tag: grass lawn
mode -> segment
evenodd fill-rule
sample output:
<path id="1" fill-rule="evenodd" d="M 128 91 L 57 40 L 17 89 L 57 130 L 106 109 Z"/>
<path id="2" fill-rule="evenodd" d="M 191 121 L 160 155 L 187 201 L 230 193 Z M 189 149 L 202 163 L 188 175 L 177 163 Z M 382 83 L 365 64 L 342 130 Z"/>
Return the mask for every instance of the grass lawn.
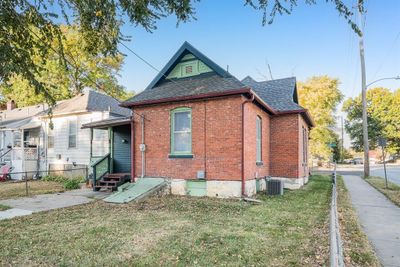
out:
<path id="1" fill-rule="evenodd" d="M 0 211 L 4 211 L 9 209 L 12 208 L 6 205 L 0 204 Z"/>
<path id="2" fill-rule="evenodd" d="M 342 177 L 338 175 L 338 209 L 341 232 L 341 236 L 343 243 L 343 247 L 346 266 L 380 266 L 374 251 L 366 236 L 362 230 L 356 211 L 353 209 L 348 191 L 345 187 Z"/>
<path id="3" fill-rule="evenodd" d="M 85 205 L 34 214 L 29 216 L 0 221 L 0 266 L 15 265 L 133 266 L 214 266 L 316 266 L 327 265 L 329 259 L 328 218 L 331 189 L 330 177 L 324 176 L 313 176 L 308 184 L 302 190 L 286 191 L 284 196 L 275 197 L 257 196 L 264 204 L 256 205 L 236 200 L 171 196 L 154 197 L 139 203 L 119 204 L 110 204 L 100 201 L 93 202 Z"/>
<path id="4" fill-rule="evenodd" d="M 400 206 L 400 186 L 389 181 L 388 182 L 388 188 L 385 188 L 385 179 L 380 177 L 369 177 L 365 180 L 383 194 L 394 203 L 399 206 Z"/>
<path id="5" fill-rule="evenodd" d="M 28 188 L 29 196 L 41 194 L 61 192 L 65 191 L 63 184 L 55 182 L 49 182 L 34 180 L 28 182 Z M 6 199 L 11 198 L 22 197 L 26 196 L 25 182 L 0 182 L 0 199 Z"/>

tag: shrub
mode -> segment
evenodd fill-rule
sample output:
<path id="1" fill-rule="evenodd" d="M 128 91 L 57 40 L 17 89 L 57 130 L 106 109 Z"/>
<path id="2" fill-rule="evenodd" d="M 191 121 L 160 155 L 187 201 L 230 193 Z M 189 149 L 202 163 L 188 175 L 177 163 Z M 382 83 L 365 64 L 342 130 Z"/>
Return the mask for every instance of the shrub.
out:
<path id="1" fill-rule="evenodd" d="M 64 186 L 66 190 L 68 190 L 79 189 L 80 187 L 80 181 L 77 179 L 68 179 L 68 180 L 64 182 Z"/>
<path id="2" fill-rule="evenodd" d="M 80 183 L 86 182 L 85 181 L 84 177 L 80 177 L 68 178 L 63 176 L 51 175 L 47 175 L 42 178 L 43 181 L 52 182 L 62 183 L 63 184 L 65 189 L 68 190 L 79 189 L 80 187 Z"/>

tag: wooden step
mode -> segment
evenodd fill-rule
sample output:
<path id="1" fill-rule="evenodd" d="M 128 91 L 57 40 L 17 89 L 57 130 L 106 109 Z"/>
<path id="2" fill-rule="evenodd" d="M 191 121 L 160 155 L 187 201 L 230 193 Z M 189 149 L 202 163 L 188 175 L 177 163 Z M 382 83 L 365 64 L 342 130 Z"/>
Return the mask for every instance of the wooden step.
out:
<path id="1" fill-rule="evenodd" d="M 102 180 L 107 181 L 120 181 L 123 179 L 120 177 L 114 177 L 104 176 L 102 179 Z"/>
<path id="2" fill-rule="evenodd" d="M 95 187 L 96 191 L 98 191 L 102 189 L 105 189 L 105 191 L 112 191 L 116 190 L 117 187 L 115 186 L 97 185 Z"/>

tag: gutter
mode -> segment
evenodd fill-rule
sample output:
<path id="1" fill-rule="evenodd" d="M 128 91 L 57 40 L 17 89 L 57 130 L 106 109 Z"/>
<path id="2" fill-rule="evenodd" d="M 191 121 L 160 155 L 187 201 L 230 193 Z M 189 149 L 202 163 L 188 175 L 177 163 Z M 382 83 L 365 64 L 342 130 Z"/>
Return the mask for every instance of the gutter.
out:
<path id="1" fill-rule="evenodd" d="M 134 117 L 132 114 L 131 119 L 131 155 L 131 182 L 134 183 L 135 181 L 135 157 L 134 159 L 135 153 L 135 136 L 134 121 Z"/>
<path id="2" fill-rule="evenodd" d="M 253 94 L 251 94 L 251 98 L 244 101 L 241 106 L 242 110 L 242 133 L 241 140 L 242 144 L 241 159 L 241 185 L 242 197 L 244 197 L 246 196 L 245 191 L 245 183 L 244 164 L 244 147 L 245 149 L 244 140 L 244 107 L 246 103 L 250 103 L 254 101 L 255 97 L 255 95 Z"/>
<path id="3" fill-rule="evenodd" d="M 130 107 L 135 107 L 145 105 L 158 104 L 168 102 L 176 102 L 183 101 L 200 99 L 217 97 L 233 95 L 248 93 L 251 93 L 251 89 L 247 87 L 243 87 L 243 88 L 221 92 L 217 92 L 200 94 L 187 96 L 170 97 L 166 98 L 151 100 L 146 100 L 138 102 L 126 102 L 120 103 L 120 106 L 129 108 Z"/>
<path id="4" fill-rule="evenodd" d="M 121 107 L 130 108 L 147 105 L 158 104 L 170 102 L 176 102 L 194 100 L 201 100 L 199 99 L 218 97 L 235 95 L 246 94 L 250 94 L 252 98 L 256 100 L 265 108 L 266 108 L 271 115 L 275 115 L 276 111 L 258 96 L 251 88 L 247 87 L 242 88 L 233 90 L 229 90 L 222 92 L 217 92 L 194 95 L 175 97 L 164 98 L 160 99 L 150 100 L 146 100 L 138 102 L 124 102 L 119 104 Z"/>

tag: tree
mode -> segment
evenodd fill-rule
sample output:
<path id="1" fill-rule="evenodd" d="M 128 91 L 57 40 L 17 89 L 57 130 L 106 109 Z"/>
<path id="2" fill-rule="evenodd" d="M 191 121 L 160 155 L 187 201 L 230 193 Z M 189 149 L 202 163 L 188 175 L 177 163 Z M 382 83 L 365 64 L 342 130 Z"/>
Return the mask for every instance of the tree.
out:
<path id="1" fill-rule="evenodd" d="M 316 76 L 309 79 L 305 82 L 299 82 L 297 86 L 298 88 L 299 101 L 300 105 L 309 110 L 310 113 L 316 125 L 310 132 L 310 151 L 313 158 L 318 158 L 322 160 L 328 160 L 332 154 L 332 150 L 329 146 L 330 143 L 335 143 L 338 148 L 339 145 L 338 140 L 338 136 L 332 128 L 335 124 L 334 112 L 336 111 L 337 107 L 342 100 L 343 96 L 338 87 L 339 83 L 339 79 L 334 79 L 327 76 Z"/>
<path id="2" fill-rule="evenodd" d="M 116 77 L 119 73 L 123 62 L 123 55 L 118 53 L 114 56 L 105 56 L 99 55 L 94 57 L 89 54 L 82 48 L 85 41 L 80 34 L 77 26 L 61 26 L 62 38 L 64 53 L 65 57 L 73 61 L 74 68 L 70 68 L 59 64 L 61 58 L 56 52 L 52 51 L 44 58 L 34 57 L 35 63 L 40 67 L 40 71 L 35 75 L 35 79 L 37 79 L 51 96 L 56 100 L 68 99 L 82 92 L 84 88 L 96 88 L 118 99 L 127 99 L 127 94 L 123 87 L 119 85 Z M 46 100 L 46 95 L 42 93 L 37 94 L 29 81 L 19 74 L 14 74 L 8 81 L 0 85 L 0 91 L 4 98 L 15 100 L 20 107 L 42 103 Z M 59 40 L 54 40 L 52 46 L 57 48 Z"/>
<path id="3" fill-rule="evenodd" d="M 376 149 L 378 144 L 378 137 L 385 137 L 388 141 L 389 152 L 394 153 L 400 152 L 400 106 L 400 89 L 392 93 L 389 89 L 379 87 L 370 89 L 367 92 L 367 105 L 368 127 L 368 134 L 371 149 Z M 343 111 L 347 113 L 347 120 L 345 124 L 346 131 L 348 132 L 352 140 L 352 147 L 359 152 L 363 150 L 362 129 L 362 111 L 361 96 L 356 96 L 358 97 L 348 99 L 344 102 Z"/>
<path id="4" fill-rule="evenodd" d="M 141 26 L 150 32 L 156 29 L 156 22 L 163 17 L 174 14 L 177 18 L 177 22 L 184 22 L 194 19 L 195 10 L 192 4 L 198 0 L 143 0 L 139 1 L 123 0 L 116 1 L 112 0 L 62 0 L 52 1 L 38 0 L 34 1 L 22 0 L 1 0 L 0 8 L 0 81 L 8 83 L 17 75 L 24 79 L 34 89 L 36 94 L 42 94 L 47 101 L 54 103 L 54 96 L 38 78 L 43 64 L 37 60 L 45 58 L 51 53 L 55 53 L 60 56 L 59 67 L 68 68 L 73 68 L 73 60 L 65 56 L 60 24 L 64 22 L 68 25 L 75 24 L 79 26 L 79 34 L 83 37 L 82 48 L 90 55 L 96 57 L 100 54 L 106 56 L 118 54 L 118 43 L 130 39 L 123 35 L 120 29 L 124 22 L 124 18 L 134 25 Z M 274 17 L 278 14 L 291 14 L 293 7 L 301 0 L 244 0 L 245 4 L 263 12 L 263 25 L 269 17 L 268 23 L 272 23 Z M 356 32 L 360 34 L 356 24 L 351 21 L 352 11 L 340 0 L 326 0 L 333 3 L 339 14 L 345 18 Z M 316 4 L 315 0 L 303 0 L 308 4 Z M 362 5 L 364 0 L 358 0 Z M 73 18 L 72 23 L 69 18 Z"/>

